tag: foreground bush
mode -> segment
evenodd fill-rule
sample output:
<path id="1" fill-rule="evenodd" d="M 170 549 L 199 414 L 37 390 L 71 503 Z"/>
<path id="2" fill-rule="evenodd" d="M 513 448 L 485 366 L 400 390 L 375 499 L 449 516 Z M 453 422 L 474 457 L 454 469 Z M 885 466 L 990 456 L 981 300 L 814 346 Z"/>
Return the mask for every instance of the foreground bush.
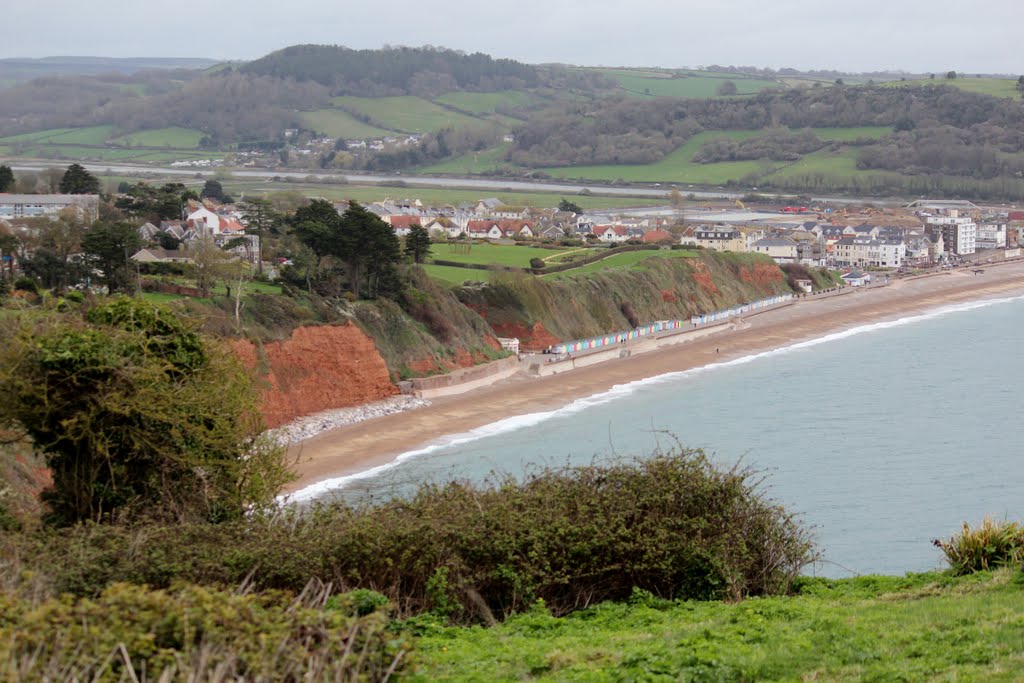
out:
<path id="1" fill-rule="evenodd" d="M 998 522 L 986 517 L 981 524 L 974 528 L 965 522 L 960 533 L 945 540 L 935 539 L 932 544 L 941 549 L 954 574 L 960 575 L 997 568 L 1003 566 L 1019 566 L 1024 560 L 1024 528 L 1019 523 L 1006 521 Z"/>
<path id="2" fill-rule="evenodd" d="M 280 594 L 246 595 L 194 587 L 167 592 L 115 583 L 94 599 L 52 599 L 36 605 L 0 593 L 0 679 L 7 681 L 65 680 L 90 681 L 308 681 L 386 680 L 401 664 L 407 645 L 388 630 L 389 617 L 379 610 L 360 617 L 344 596 L 327 599 L 328 590 L 311 587 L 296 600 Z"/>
<path id="3" fill-rule="evenodd" d="M 665 598 L 716 599 L 782 593 L 816 554 L 807 534 L 783 508 L 764 498 L 750 469 L 719 470 L 699 451 L 683 451 L 630 464 L 542 471 L 519 483 L 508 479 L 481 487 L 462 482 L 422 487 L 413 498 L 362 508 L 334 505 L 279 516 L 218 525 L 130 528 L 93 525 L 32 537 L 11 537 L 9 555 L 42 570 L 45 589 L 91 596 L 116 580 L 165 587 L 177 581 L 232 586 L 250 577 L 256 588 L 299 590 L 312 576 L 344 589 L 367 588 L 388 595 L 405 615 L 430 611 L 460 621 L 487 621 L 520 611 L 540 599 L 557 615 L 602 601 L 627 598 L 636 587 Z"/>

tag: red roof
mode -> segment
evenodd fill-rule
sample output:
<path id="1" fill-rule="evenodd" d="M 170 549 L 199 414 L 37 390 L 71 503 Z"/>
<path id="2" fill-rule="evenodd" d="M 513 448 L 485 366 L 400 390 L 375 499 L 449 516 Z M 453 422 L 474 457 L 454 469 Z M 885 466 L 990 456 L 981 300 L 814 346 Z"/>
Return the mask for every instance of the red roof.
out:
<path id="1" fill-rule="evenodd" d="M 599 226 L 594 230 L 595 234 L 600 235 L 606 234 L 610 231 L 612 231 L 619 236 L 626 236 L 628 233 L 628 229 L 622 226 L 610 225 L 605 226 Z"/>
<path id="2" fill-rule="evenodd" d="M 491 228 L 497 225 L 496 221 L 490 220 L 470 220 L 467 224 L 466 232 L 471 233 L 485 233 L 489 232 Z"/>
<path id="3" fill-rule="evenodd" d="M 413 226 L 421 226 L 420 216 L 400 215 L 395 216 L 390 216 L 390 225 L 394 228 L 409 228 Z"/>
<path id="4" fill-rule="evenodd" d="M 245 228 L 241 223 L 234 219 L 221 217 L 221 224 L 220 228 L 221 232 L 244 232 Z"/>
<path id="5" fill-rule="evenodd" d="M 674 239 L 671 233 L 664 230 L 657 229 L 648 231 L 644 234 L 643 239 L 644 243 L 649 243 L 665 241 L 670 241 Z"/>

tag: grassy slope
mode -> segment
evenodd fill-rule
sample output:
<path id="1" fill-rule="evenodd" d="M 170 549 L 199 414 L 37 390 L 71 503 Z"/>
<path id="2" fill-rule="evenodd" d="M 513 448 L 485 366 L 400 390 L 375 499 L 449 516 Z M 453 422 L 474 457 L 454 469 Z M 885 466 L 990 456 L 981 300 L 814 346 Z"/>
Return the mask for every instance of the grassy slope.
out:
<path id="1" fill-rule="evenodd" d="M 411 96 L 368 98 L 346 96 L 334 98 L 333 102 L 337 105 L 363 113 L 382 126 L 395 131 L 410 133 L 424 133 L 431 132 L 447 127 L 460 127 L 486 125 L 478 119 L 448 110 L 427 100 Z"/>
<path id="2" fill-rule="evenodd" d="M 890 87 L 918 87 L 930 84 L 935 85 L 950 85 L 969 92 L 991 95 L 996 97 L 1021 98 L 1021 93 L 1016 87 L 1017 83 L 1015 79 L 979 78 L 973 78 L 965 76 L 952 80 L 948 80 L 941 76 L 937 76 L 935 80 L 923 79 L 907 81 L 892 81 L 881 84 Z"/>
<path id="3" fill-rule="evenodd" d="M 180 149 L 194 149 L 198 147 L 200 139 L 205 135 L 199 130 L 177 127 L 167 128 L 139 131 L 121 136 L 110 141 L 111 143 L 129 146 L 156 147 Z"/>
<path id="4" fill-rule="evenodd" d="M 526 92 L 513 90 L 489 93 L 457 92 L 450 92 L 436 98 L 436 102 L 448 105 L 471 113 L 480 114 L 494 113 L 499 106 L 514 107 L 521 106 L 528 103 L 531 99 L 531 95 Z"/>
<path id="5" fill-rule="evenodd" d="M 673 251 L 639 251 L 619 253 L 612 255 L 607 258 L 573 269 L 550 274 L 541 277 L 554 280 L 570 278 L 604 272 L 608 272 L 620 270 L 643 270 L 648 263 L 648 259 L 677 258 L 691 258 L 697 255 L 696 251 L 682 250 Z"/>
<path id="6" fill-rule="evenodd" d="M 504 160 L 504 156 L 511 145 L 503 144 L 486 150 L 471 153 L 418 169 L 418 172 L 428 174 L 479 174 L 514 167 Z"/>
<path id="7" fill-rule="evenodd" d="M 603 604 L 557 620 L 539 609 L 489 629 L 433 627 L 416 644 L 414 681 L 572 680 L 587 681 L 646 680 L 750 680 L 956 680 L 1017 681 L 1024 666 L 1024 581 L 1020 572 L 1001 572 L 956 579 L 937 574 L 896 577 L 866 577 L 841 581 L 808 580 L 797 597 L 752 599 L 736 604 L 709 602 L 670 603 L 647 598 L 630 605 Z"/>
<path id="8" fill-rule="evenodd" d="M 531 258 L 549 259 L 564 250 L 559 250 L 530 247 L 510 246 L 487 243 L 478 243 L 471 246 L 469 253 L 463 253 L 453 245 L 447 244 L 433 244 L 431 250 L 431 257 L 439 259 L 462 263 L 483 264 L 487 265 L 494 264 L 518 267 L 529 267 Z"/>
<path id="9" fill-rule="evenodd" d="M 366 124 L 356 119 L 350 113 L 336 109 L 323 109 L 311 112 L 305 112 L 301 114 L 304 123 L 309 127 L 328 136 L 345 138 L 360 139 L 386 136 L 393 132 Z"/>
<path id="10" fill-rule="evenodd" d="M 753 94 L 767 88 L 778 87 L 779 84 L 773 81 L 750 78 L 740 75 L 714 74 L 710 72 L 687 72 L 684 78 L 671 78 L 667 72 L 608 69 L 602 70 L 603 74 L 616 80 L 621 88 L 628 94 L 632 96 L 700 98 L 708 98 L 716 96 L 721 85 L 730 80 L 737 86 L 738 94 L 742 95 Z"/>

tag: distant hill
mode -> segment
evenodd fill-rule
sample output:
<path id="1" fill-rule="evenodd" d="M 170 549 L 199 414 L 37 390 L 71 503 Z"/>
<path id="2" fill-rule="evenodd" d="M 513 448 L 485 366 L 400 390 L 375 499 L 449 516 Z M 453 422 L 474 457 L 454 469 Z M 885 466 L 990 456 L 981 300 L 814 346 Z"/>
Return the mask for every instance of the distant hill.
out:
<path id="1" fill-rule="evenodd" d="M 376 50 L 355 50 L 340 46 L 314 45 L 296 45 L 277 51 L 247 64 L 240 69 L 244 73 L 315 82 L 331 88 L 334 95 L 378 96 L 411 94 L 416 95 L 437 95 L 456 90 L 487 92 L 535 87 L 539 82 L 538 70 L 534 67 L 508 59 L 495 59 L 483 53 L 468 54 L 452 50 L 426 47 L 417 48 L 401 47 Z"/>
<path id="2" fill-rule="evenodd" d="M 119 58 L 80 56 L 56 56 L 41 58 L 16 58 L 0 59 L 0 83 L 15 84 L 43 77 L 96 75 L 113 73 L 130 74 L 148 70 L 181 69 L 205 69 L 218 63 L 217 60 L 198 58 Z"/>

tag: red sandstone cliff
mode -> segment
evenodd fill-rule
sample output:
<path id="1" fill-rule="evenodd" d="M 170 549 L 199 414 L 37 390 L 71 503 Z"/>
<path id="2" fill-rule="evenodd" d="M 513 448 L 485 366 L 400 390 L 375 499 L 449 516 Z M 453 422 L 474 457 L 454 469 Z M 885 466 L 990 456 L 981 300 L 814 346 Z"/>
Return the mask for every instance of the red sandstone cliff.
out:
<path id="1" fill-rule="evenodd" d="M 258 369 L 266 383 L 262 388 L 262 410 L 267 427 L 277 427 L 298 417 L 329 409 L 348 407 L 382 399 L 398 393 L 397 387 L 391 382 L 388 369 L 372 340 L 358 326 L 347 324 L 297 328 L 288 340 L 264 343 L 262 353 L 250 342 L 242 339 L 232 342 L 234 350 L 248 367 Z"/>

